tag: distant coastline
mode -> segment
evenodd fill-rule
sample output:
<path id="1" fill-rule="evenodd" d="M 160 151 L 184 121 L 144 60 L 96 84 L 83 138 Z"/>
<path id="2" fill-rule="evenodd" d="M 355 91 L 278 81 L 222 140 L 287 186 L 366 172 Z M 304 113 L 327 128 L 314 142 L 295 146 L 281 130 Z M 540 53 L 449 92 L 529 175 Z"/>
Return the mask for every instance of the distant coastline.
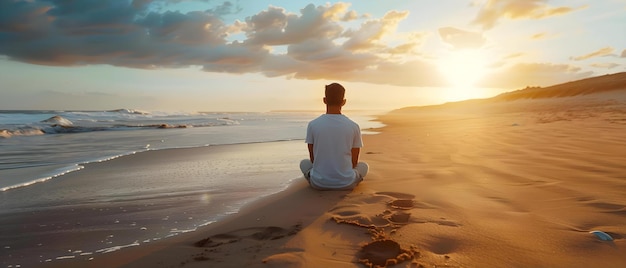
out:
<path id="1" fill-rule="evenodd" d="M 526 99 L 537 99 L 561 97 L 570 97 L 603 93 L 622 90 L 626 90 L 626 72 L 619 72 L 621 73 L 610 74 L 582 79 L 545 87 L 539 87 L 529 86 L 523 89 L 516 90 L 500 94 L 493 97 L 480 99 L 471 99 L 434 105 L 418 106 L 410 106 L 394 110 L 394 112 L 418 109 L 423 110 L 445 108 L 451 108 L 457 106 L 479 105 L 487 103 L 512 101 Z"/>

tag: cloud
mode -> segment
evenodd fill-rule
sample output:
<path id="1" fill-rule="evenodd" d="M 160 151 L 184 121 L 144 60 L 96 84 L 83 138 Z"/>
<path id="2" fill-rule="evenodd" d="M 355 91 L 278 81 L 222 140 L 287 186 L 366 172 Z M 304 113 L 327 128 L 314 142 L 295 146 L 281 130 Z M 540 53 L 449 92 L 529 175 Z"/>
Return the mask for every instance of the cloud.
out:
<path id="1" fill-rule="evenodd" d="M 136 9 L 145 9 L 149 8 L 152 10 L 156 10 L 160 11 L 169 7 L 185 2 L 198 2 L 206 4 L 216 1 L 210 0 L 132 0 L 131 5 Z M 239 4 L 238 0 L 235 5 L 230 1 L 226 1 L 221 4 L 215 6 L 209 9 L 205 10 L 205 12 L 210 13 L 217 16 L 223 16 L 227 15 L 236 14 L 242 11 L 243 9 Z M 116 0 L 108 0 L 111 2 L 118 1 Z"/>
<path id="2" fill-rule="evenodd" d="M 343 35 L 349 39 L 342 45 L 345 49 L 353 51 L 376 50 L 387 47 L 379 41 L 386 35 L 395 32 L 399 22 L 408 16 L 408 12 L 389 11 L 384 16 L 384 17 L 378 20 L 370 20 L 363 23 L 359 29 L 352 31 L 348 31 Z"/>
<path id="3" fill-rule="evenodd" d="M 352 10 L 352 11 L 347 12 L 341 20 L 344 21 L 352 21 L 358 19 L 358 13 L 356 11 Z"/>
<path id="4" fill-rule="evenodd" d="M 141 9 L 145 7 L 150 4 L 153 0 L 133 0 L 131 3 L 132 6 L 137 9 Z"/>
<path id="5" fill-rule="evenodd" d="M 622 52 L 620 57 L 625 58 L 626 58 L 626 50 L 625 48 Z"/>
<path id="6" fill-rule="evenodd" d="M 407 36 L 403 38 L 404 42 L 394 47 L 387 47 L 384 52 L 393 55 L 405 56 L 419 53 L 417 51 L 418 47 L 422 44 L 427 35 L 423 33 L 412 33 Z"/>
<path id="7" fill-rule="evenodd" d="M 568 7 L 552 7 L 546 4 L 547 0 L 489 0 L 482 7 L 472 23 L 478 25 L 482 26 L 485 30 L 493 28 L 502 18 L 517 19 L 537 19 L 569 13 L 577 9 Z"/>
<path id="8" fill-rule="evenodd" d="M 246 18 L 245 22 L 241 24 L 241 28 L 247 37 L 244 43 L 254 45 L 282 45 L 297 44 L 307 40 L 324 39 L 337 39 L 341 34 L 344 28 L 339 25 L 340 15 L 344 13 L 349 5 L 342 3 L 338 3 L 331 6 L 315 6 L 311 3 L 301 10 L 301 15 L 289 13 L 283 8 L 270 6 L 267 10 L 262 11 L 257 14 L 250 17 Z"/>
<path id="9" fill-rule="evenodd" d="M 517 53 L 513 53 L 508 55 L 503 58 L 505 59 L 511 59 L 521 57 L 525 55 L 525 53 L 519 52 Z"/>
<path id="10" fill-rule="evenodd" d="M 186 0 L 86 0 L 76 1 L 54 0 L 0 0 L 0 55 L 15 61 L 54 66 L 109 65 L 148 69 L 201 66 L 203 71 L 239 74 L 257 73 L 270 77 L 280 76 L 298 79 L 322 79 L 417 87 L 444 86 L 446 82 L 433 61 L 437 56 L 425 57 L 419 50 L 427 35 L 423 33 L 398 31 L 399 25 L 411 15 L 406 11 L 390 10 L 380 18 L 350 10 L 348 3 L 316 5 L 310 4 L 295 12 L 272 6 L 240 20 L 230 23 L 225 22 L 222 15 L 239 12 L 240 8 L 236 4 L 203 0 L 209 8 L 202 11 L 181 12 L 172 7 Z M 569 78 L 582 75 L 579 70 L 559 66 L 519 67 L 506 69 L 503 64 L 496 67 L 502 71 L 492 83 L 509 87 L 526 81 L 518 81 L 523 76 L 531 79 L 539 77 L 540 81 L 565 81 Z M 489 1 L 483 12 L 505 12 L 509 18 L 546 16 L 567 11 L 549 7 L 541 1 Z M 456 49 L 483 47 L 486 41 L 482 33 L 467 31 L 451 27 L 438 29 L 442 40 Z M 502 79 L 511 71 L 516 79 Z M 490 23 L 497 23 L 498 17 Z M 548 72 L 542 77 L 542 70 Z"/>
<path id="11" fill-rule="evenodd" d="M 421 42 L 421 34 L 403 33 L 406 38 L 391 45 L 385 43 L 383 39 L 397 34 L 397 25 L 409 15 L 406 11 L 390 11 L 380 18 L 374 18 L 351 11 L 347 2 L 316 6 L 311 3 L 302 8 L 299 13 L 291 13 L 282 8 L 272 6 L 242 20 L 227 25 L 221 17 L 224 13 L 237 12 L 238 8 L 230 2 L 224 2 L 204 11 L 179 12 L 164 7 L 185 1 L 181 0 L 137 0 L 131 1 L 113 0 L 109 1 L 91 0 L 72 1 L 52 0 L 40 0 L 22 1 L 0 1 L 0 54 L 13 60 L 36 64 L 56 66 L 74 66 L 100 64 L 148 69 L 202 66 L 204 71 L 235 73 L 261 73 L 267 76 L 283 76 L 301 79 L 330 79 L 419 86 L 441 85 L 434 75 L 422 80 L 411 78 L 390 78 L 401 72 L 399 67 L 411 67 L 411 73 L 430 73 L 429 69 L 413 69 L 433 67 L 425 62 L 418 64 L 413 58 L 409 64 L 406 56 L 412 55 Z M 364 19 L 359 27 L 346 28 L 343 22 Z M 285 46 L 288 52 L 273 53 L 273 46 Z M 241 34 L 246 37 L 235 41 L 232 36 Z"/>
<path id="12" fill-rule="evenodd" d="M 621 66 L 619 65 L 621 64 L 611 63 L 598 63 L 594 64 L 591 64 L 592 67 L 607 69 L 610 69 Z"/>
<path id="13" fill-rule="evenodd" d="M 445 27 L 439 29 L 439 34 L 442 40 L 446 43 L 452 45 L 455 49 L 478 48 L 482 47 L 486 41 L 482 34 L 473 32 L 466 31 L 451 27 Z"/>
<path id="14" fill-rule="evenodd" d="M 549 86 L 568 81 L 577 80 L 592 76 L 593 72 L 582 72 L 581 68 L 565 64 L 535 63 L 519 63 L 490 74 L 481 80 L 480 86 L 500 88 L 520 88 L 528 86 Z M 506 79 L 501 78 L 506 77 Z"/>
<path id="15" fill-rule="evenodd" d="M 542 39 L 544 39 L 545 38 L 547 34 L 545 33 L 538 33 L 533 35 L 532 34 L 531 39 L 537 40 Z"/>
<path id="16" fill-rule="evenodd" d="M 573 57 L 571 57 L 572 60 L 579 61 L 595 57 L 599 57 L 608 56 L 612 54 L 614 50 L 612 47 L 606 47 L 598 50 L 585 55 Z"/>
<path id="17" fill-rule="evenodd" d="M 207 10 L 207 12 L 220 16 L 228 15 L 232 14 L 236 14 L 242 11 L 244 9 L 243 8 L 237 5 L 235 5 L 231 2 L 226 1 L 220 5 L 212 9 Z"/>

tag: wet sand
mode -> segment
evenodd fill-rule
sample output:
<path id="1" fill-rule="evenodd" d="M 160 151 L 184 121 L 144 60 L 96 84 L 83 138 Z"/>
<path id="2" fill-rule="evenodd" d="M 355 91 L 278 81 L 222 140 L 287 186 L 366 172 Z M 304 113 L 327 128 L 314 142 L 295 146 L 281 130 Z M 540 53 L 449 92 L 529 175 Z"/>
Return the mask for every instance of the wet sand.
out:
<path id="1" fill-rule="evenodd" d="M 243 204 L 282 190 L 300 176 L 300 172 L 292 168 L 294 163 L 308 154 L 302 151 L 303 140 L 242 144 L 160 150 L 137 153 L 107 161 L 84 164 L 82 169 L 41 183 L 0 193 L 0 267 L 28 267 L 62 259 L 82 260 L 97 259 L 117 250 L 154 243 L 163 239 L 189 232 L 236 212 Z"/>

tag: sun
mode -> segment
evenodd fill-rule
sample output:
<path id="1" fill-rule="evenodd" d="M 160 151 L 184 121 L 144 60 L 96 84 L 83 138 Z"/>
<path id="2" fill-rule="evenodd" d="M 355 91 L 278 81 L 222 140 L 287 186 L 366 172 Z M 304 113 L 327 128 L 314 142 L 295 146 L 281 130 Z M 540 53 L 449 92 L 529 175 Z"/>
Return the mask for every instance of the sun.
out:
<path id="1" fill-rule="evenodd" d="M 439 70 L 446 79 L 450 86 L 444 93 L 444 98 L 449 101 L 459 100 L 471 98 L 481 95 L 481 90 L 476 87 L 476 83 L 483 78 L 486 72 L 486 57 L 483 51 L 476 49 L 453 50 L 439 60 L 438 65 Z"/>

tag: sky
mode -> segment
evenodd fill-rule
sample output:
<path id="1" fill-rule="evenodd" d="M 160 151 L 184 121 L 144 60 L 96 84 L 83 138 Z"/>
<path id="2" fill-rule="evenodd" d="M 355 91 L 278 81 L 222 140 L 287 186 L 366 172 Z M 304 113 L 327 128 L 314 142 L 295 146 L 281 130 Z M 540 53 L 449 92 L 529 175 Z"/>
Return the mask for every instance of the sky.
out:
<path id="1" fill-rule="evenodd" d="M 324 85 L 338 81 L 346 88 L 346 110 L 387 110 L 409 106 L 429 105 L 474 98 L 484 98 L 530 86 L 548 86 L 589 77 L 626 71 L 626 0 L 583 1 L 579 0 L 440 0 L 436 1 L 416 0 L 355 1 L 345 2 L 275 0 L 105 0 L 1 0 L 0 5 L 0 110 L 18 109 L 71 110 L 107 110 L 123 108 L 151 111 L 229 111 L 318 110 L 324 108 L 322 101 Z"/>

